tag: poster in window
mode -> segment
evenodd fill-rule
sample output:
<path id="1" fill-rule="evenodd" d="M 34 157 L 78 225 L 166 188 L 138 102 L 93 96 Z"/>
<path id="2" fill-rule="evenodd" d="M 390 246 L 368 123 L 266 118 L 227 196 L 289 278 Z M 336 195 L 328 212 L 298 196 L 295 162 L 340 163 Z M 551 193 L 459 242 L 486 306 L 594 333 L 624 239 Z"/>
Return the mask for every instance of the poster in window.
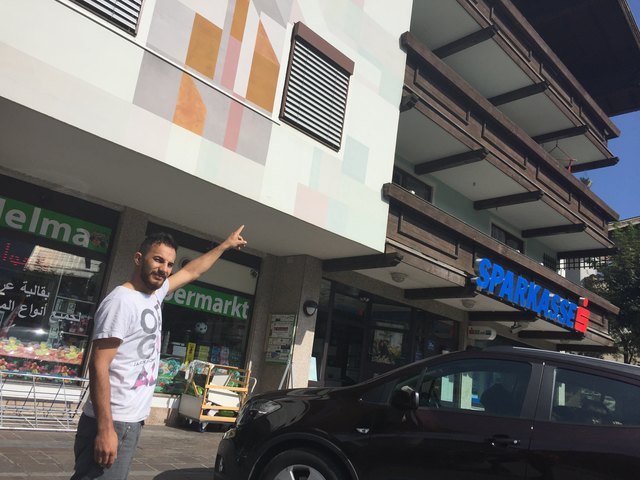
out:
<path id="1" fill-rule="evenodd" d="M 395 365 L 399 363 L 402 353 L 402 345 L 404 333 L 400 332 L 377 329 L 374 332 L 371 351 L 371 361 L 377 363 L 392 365 Z"/>

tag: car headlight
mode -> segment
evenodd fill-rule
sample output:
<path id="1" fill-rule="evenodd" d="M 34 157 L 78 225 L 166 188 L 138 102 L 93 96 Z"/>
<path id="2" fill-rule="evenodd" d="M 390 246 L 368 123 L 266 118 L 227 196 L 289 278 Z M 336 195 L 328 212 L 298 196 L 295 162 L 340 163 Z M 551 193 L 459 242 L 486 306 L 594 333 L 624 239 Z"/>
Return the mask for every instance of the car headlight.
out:
<path id="1" fill-rule="evenodd" d="M 245 424 L 262 416 L 275 412 L 281 408 L 281 404 L 275 401 L 258 399 L 254 400 L 251 400 L 242 407 L 238 415 L 236 424 L 239 426 Z"/>

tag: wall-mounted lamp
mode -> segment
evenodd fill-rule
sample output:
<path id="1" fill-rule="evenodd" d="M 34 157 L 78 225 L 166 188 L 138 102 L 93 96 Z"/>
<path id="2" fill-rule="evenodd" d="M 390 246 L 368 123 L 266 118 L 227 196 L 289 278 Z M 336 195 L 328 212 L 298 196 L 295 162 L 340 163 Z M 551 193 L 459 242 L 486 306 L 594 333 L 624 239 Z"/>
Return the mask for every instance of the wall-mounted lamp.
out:
<path id="1" fill-rule="evenodd" d="M 303 304 L 303 312 L 308 316 L 313 316 L 316 312 L 318 308 L 318 304 L 316 301 L 310 300 L 306 300 Z"/>
<path id="2" fill-rule="evenodd" d="M 467 298 L 462 298 L 461 301 L 462 306 L 468 309 L 472 309 L 475 306 L 476 302 L 475 300 Z"/>
<path id="3" fill-rule="evenodd" d="M 389 273 L 393 281 L 397 283 L 401 283 L 409 276 L 403 272 L 393 271 Z"/>

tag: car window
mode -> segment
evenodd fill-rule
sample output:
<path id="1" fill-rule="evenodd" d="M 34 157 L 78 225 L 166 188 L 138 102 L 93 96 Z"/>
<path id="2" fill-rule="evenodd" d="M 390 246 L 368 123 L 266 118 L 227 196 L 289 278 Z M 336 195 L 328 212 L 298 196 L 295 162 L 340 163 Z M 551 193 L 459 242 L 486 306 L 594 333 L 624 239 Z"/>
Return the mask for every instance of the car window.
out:
<path id="1" fill-rule="evenodd" d="M 588 425 L 640 425 L 640 387 L 620 381 L 596 375 L 558 368 L 555 376 L 553 398 L 550 421 Z"/>
<path id="2" fill-rule="evenodd" d="M 427 370 L 419 388 L 420 399 L 418 404 L 422 407 L 482 412 L 493 415 L 514 416 L 520 415 L 531 373 L 531 365 L 523 362 L 485 359 L 459 361 L 438 366 Z"/>
<path id="3" fill-rule="evenodd" d="M 365 392 L 361 399 L 367 403 L 386 404 L 390 403 L 391 396 L 394 391 L 399 390 L 404 386 L 408 386 L 417 391 L 417 385 L 419 380 L 423 374 L 423 370 L 418 373 L 414 372 L 405 376 L 395 377 L 392 379 Z"/>

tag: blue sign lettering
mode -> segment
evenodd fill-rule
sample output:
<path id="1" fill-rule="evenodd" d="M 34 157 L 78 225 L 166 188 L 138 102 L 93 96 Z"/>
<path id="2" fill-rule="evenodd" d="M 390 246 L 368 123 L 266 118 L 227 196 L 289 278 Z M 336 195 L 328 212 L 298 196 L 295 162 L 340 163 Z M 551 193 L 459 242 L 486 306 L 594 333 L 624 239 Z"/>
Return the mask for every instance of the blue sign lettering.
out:
<path id="1" fill-rule="evenodd" d="M 477 288 L 497 297 L 508 301 L 513 304 L 535 312 L 539 315 L 551 321 L 570 328 L 574 328 L 576 316 L 578 311 L 578 305 L 551 292 L 547 289 L 524 277 L 515 275 L 512 271 L 506 269 L 496 263 L 492 263 L 489 259 L 483 258 L 478 261 L 476 268 L 478 275 L 475 281 Z M 587 313 L 580 313 L 580 322 L 576 329 L 582 332 L 586 331 L 588 320 L 588 311 L 584 307 L 589 300 L 585 300 L 582 309 Z"/>

